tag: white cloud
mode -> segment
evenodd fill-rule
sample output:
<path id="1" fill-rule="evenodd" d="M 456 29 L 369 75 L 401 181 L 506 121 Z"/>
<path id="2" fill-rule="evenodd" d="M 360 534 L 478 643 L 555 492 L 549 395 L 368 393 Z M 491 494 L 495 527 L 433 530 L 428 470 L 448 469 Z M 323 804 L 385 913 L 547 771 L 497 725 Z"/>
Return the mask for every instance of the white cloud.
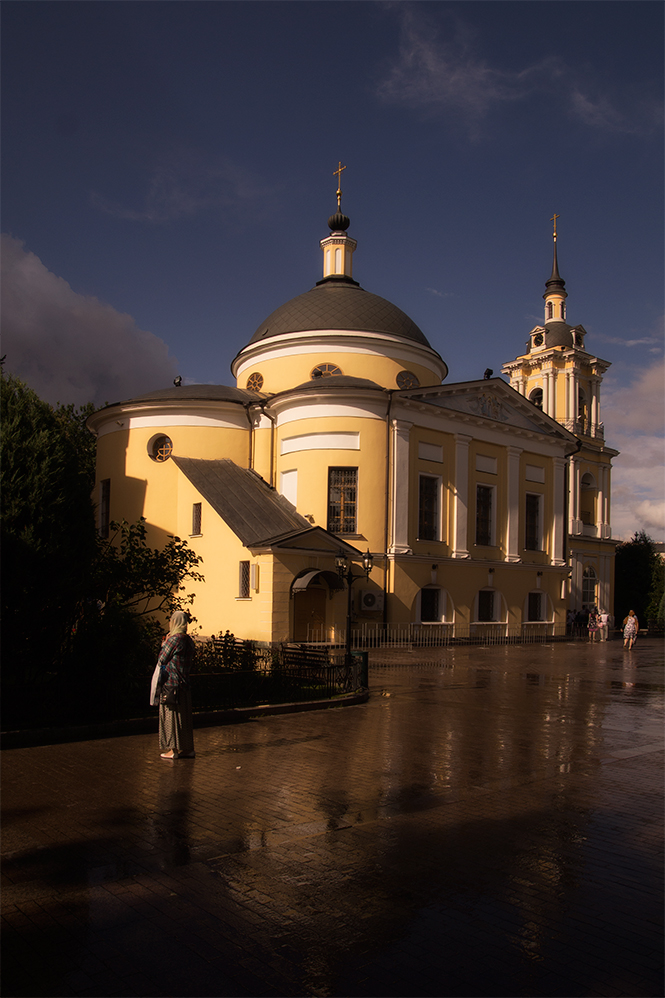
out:
<path id="1" fill-rule="evenodd" d="M 131 315 L 121 313 L 94 297 L 77 294 L 64 279 L 50 272 L 35 254 L 25 250 L 23 242 L 3 233 L 2 238 L 2 351 L 6 356 L 6 370 L 22 379 L 46 401 L 81 404 L 91 401 L 98 405 L 131 397 L 171 383 L 176 370 L 176 360 L 168 355 L 168 346 L 152 333 L 139 329 Z"/>
<path id="2" fill-rule="evenodd" d="M 90 195 L 93 206 L 116 217 L 133 221 L 160 223 L 195 215 L 202 211 L 218 208 L 234 212 L 250 208 L 254 213 L 273 191 L 250 173 L 225 156 L 207 156 L 193 150 L 183 150 L 163 158 L 158 164 L 148 183 L 148 189 L 140 207 L 134 208 L 116 204 L 95 191 Z"/>
<path id="3" fill-rule="evenodd" d="M 642 528 L 656 540 L 665 540 L 665 363 L 661 360 L 646 370 L 637 372 L 629 386 L 616 386 L 609 382 L 603 390 L 603 414 L 607 445 L 622 451 L 614 460 L 613 483 L 612 520 L 614 536 L 627 539 Z"/>
<path id="4" fill-rule="evenodd" d="M 399 56 L 376 89 L 377 96 L 387 102 L 431 112 L 449 112 L 462 116 L 472 138 L 478 138 L 479 122 L 500 105 L 525 99 L 534 94 L 548 95 L 573 118 L 590 128 L 600 131 L 631 134 L 649 132 L 660 124 L 662 111 L 658 102 L 640 93 L 633 94 L 625 87 L 611 98 L 607 93 L 595 94 L 599 82 L 583 80 L 578 72 L 555 56 L 547 57 L 524 68 L 510 71 L 497 68 L 474 52 L 469 29 L 459 18 L 445 40 L 440 39 L 433 18 L 411 4 L 387 4 L 388 9 L 396 11 L 401 23 Z"/>

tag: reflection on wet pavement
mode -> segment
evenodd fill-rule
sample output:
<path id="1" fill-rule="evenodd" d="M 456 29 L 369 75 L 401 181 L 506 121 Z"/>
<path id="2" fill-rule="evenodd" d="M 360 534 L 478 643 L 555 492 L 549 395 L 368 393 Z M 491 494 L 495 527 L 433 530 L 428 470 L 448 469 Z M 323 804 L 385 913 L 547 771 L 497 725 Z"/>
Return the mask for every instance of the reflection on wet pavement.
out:
<path id="1" fill-rule="evenodd" d="M 241 725 L 197 730 L 197 760 L 166 764 L 160 761 L 156 736 L 141 736 L 4 751 L 4 993 L 8 995 L 452 995 L 662 995 L 662 892 L 663 658 L 661 645 L 646 640 L 628 657 L 618 644 L 467 648 L 444 651 L 436 661 L 374 661 L 370 672 L 371 700 L 363 706 L 265 718 Z"/>

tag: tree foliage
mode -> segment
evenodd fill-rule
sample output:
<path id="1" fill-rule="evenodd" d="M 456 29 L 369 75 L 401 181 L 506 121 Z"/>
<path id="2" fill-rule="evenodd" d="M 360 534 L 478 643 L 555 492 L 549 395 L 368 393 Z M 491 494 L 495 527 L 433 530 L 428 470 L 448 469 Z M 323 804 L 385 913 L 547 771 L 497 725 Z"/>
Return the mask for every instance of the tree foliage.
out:
<path id="1" fill-rule="evenodd" d="M 91 493 L 90 445 L 82 427 L 82 414 L 72 406 L 55 410 L 18 379 L 1 373 L 0 404 L 1 433 L 0 468 L 1 498 L 3 643 L 6 662 L 39 668 L 58 660 L 88 582 L 88 569 L 96 553 L 96 536 Z"/>
<path id="2" fill-rule="evenodd" d="M 161 550 L 148 547 L 145 521 L 112 524 L 112 536 L 107 540 L 100 538 L 95 527 L 95 512 L 91 496 L 95 477 L 95 440 L 84 423 L 95 407 L 50 406 L 18 379 L 2 372 L 0 401 L 1 431 L 0 473 L 2 547 L 3 684 L 5 716 L 20 723 L 47 722 L 57 710 L 58 719 L 80 723 L 125 712 L 127 697 L 140 687 L 154 665 L 163 626 L 163 616 L 192 605 L 193 598 L 184 581 L 202 581 L 195 552 L 175 536 Z"/>
<path id="3" fill-rule="evenodd" d="M 657 618 L 658 588 L 660 584 L 660 599 L 662 599 L 662 563 L 655 551 L 653 539 L 644 531 L 636 532 L 630 540 L 618 546 L 616 550 L 615 573 L 615 619 L 619 625 L 630 610 L 634 610 L 641 624 L 646 625 L 649 619 Z"/>

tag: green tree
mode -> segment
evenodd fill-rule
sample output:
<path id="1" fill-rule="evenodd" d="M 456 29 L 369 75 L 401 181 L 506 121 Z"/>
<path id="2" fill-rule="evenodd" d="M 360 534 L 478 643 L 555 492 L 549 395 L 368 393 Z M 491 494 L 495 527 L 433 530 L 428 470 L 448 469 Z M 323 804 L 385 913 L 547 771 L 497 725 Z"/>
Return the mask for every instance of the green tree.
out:
<path id="1" fill-rule="evenodd" d="M 659 560 L 654 548 L 654 541 L 643 531 L 635 532 L 630 541 L 625 542 L 617 547 L 615 565 L 615 617 L 618 626 L 632 608 L 635 612 L 642 626 L 646 626 L 648 618 L 647 609 L 650 605 L 654 576 Z"/>
<path id="2" fill-rule="evenodd" d="M 656 554 L 653 566 L 651 588 L 649 594 L 649 600 L 646 609 L 646 617 L 647 621 L 654 621 L 661 630 L 665 625 L 665 562 L 661 557 Z"/>
<path id="3" fill-rule="evenodd" d="M 194 596 L 186 591 L 185 580 L 203 580 L 196 569 L 200 561 L 185 541 L 173 536 L 161 551 L 147 547 L 145 522 L 114 524 L 110 541 L 98 537 L 91 494 L 94 482 L 95 441 L 84 423 L 94 406 L 49 405 L 18 379 L 2 372 L 0 388 L 0 464 L 2 564 L 3 705 L 6 724 L 84 722 L 118 715 L 154 664 L 165 614 L 191 605 Z"/>
<path id="4" fill-rule="evenodd" d="M 88 441 L 82 430 L 82 415 L 73 407 L 52 408 L 16 377 L 0 374 L 0 478 L 1 500 L 3 653 L 6 670 L 43 670 L 62 660 L 78 605 L 85 594 L 89 569 L 96 550 L 96 535 L 91 497 L 91 478 Z"/>

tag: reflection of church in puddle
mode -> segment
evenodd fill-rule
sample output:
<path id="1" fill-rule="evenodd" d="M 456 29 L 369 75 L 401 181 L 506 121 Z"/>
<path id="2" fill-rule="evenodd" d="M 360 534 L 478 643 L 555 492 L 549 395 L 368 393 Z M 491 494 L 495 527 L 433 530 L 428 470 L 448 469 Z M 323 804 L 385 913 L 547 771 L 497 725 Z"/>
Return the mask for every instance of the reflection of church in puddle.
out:
<path id="1" fill-rule="evenodd" d="M 593 604 L 612 607 L 613 546 L 609 522 L 611 457 L 617 453 L 605 447 L 599 405 L 600 383 L 609 364 L 585 352 L 585 329 L 566 323 L 566 290 L 558 272 L 555 231 L 553 271 L 546 284 L 544 324 L 531 330 L 525 353 L 502 368 L 511 384 L 488 375 L 479 381 L 445 384 L 447 365 L 415 323 L 395 305 L 362 289 L 351 275 L 356 243 L 347 233 L 349 219 L 338 206 L 323 240 L 323 277 L 313 288 L 280 306 L 259 327 L 231 364 L 237 387 L 180 384 L 103 408 L 88 424 L 98 435 L 98 497 L 100 529 L 105 534 L 110 520 L 146 518 L 149 542 L 158 546 L 171 534 L 186 538 L 203 560 L 204 583 L 196 585 L 195 613 L 204 635 L 229 629 L 240 637 L 272 641 L 340 638 L 346 618 L 346 597 L 334 560 L 341 553 L 358 563 L 366 549 L 374 556 L 371 576 L 353 586 L 353 621 L 356 628 L 446 625 L 459 636 L 488 629 L 514 634 L 563 627 L 567 609 Z"/>

